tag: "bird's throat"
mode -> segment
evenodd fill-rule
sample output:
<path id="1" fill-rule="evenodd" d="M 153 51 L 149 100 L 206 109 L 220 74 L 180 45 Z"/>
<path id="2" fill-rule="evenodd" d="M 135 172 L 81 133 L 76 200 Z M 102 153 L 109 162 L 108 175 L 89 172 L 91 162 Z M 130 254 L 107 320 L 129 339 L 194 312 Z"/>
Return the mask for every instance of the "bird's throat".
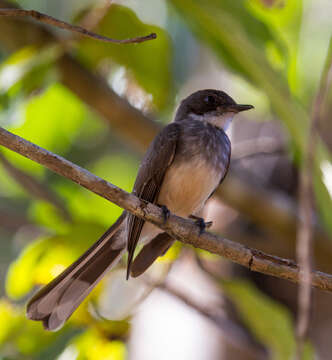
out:
<path id="1" fill-rule="evenodd" d="M 222 129 L 225 131 L 229 128 L 229 126 L 231 123 L 235 114 L 236 113 L 230 112 L 226 112 L 228 113 L 218 114 L 214 114 L 208 113 L 201 115 L 196 114 L 192 114 L 190 115 L 192 119 L 205 122 Z"/>

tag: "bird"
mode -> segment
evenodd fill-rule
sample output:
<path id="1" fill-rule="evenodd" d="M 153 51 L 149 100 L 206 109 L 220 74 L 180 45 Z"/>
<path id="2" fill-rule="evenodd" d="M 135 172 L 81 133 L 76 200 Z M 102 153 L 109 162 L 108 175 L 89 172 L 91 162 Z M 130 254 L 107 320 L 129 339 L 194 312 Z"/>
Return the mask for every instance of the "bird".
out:
<path id="1" fill-rule="evenodd" d="M 199 216 L 206 202 L 225 178 L 229 168 L 231 153 L 231 144 L 226 131 L 235 115 L 240 112 L 252 109 L 252 105 L 238 104 L 222 90 L 207 89 L 194 92 L 181 102 L 175 114 L 174 121 L 165 126 L 151 143 L 140 165 L 132 193 L 142 199 L 162 207 L 166 222 L 170 211 L 181 217 L 194 219 L 202 233 L 208 224 Z M 124 210 L 118 219 L 82 256 L 48 284 L 39 290 L 27 304 L 27 317 L 32 320 L 42 321 L 45 329 L 55 331 L 62 327 L 75 310 L 107 272 L 116 264 L 127 248 L 128 253 L 127 276 L 136 277 L 142 274 L 157 258 L 165 253 L 175 240 L 160 228 L 133 215 Z M 134 259 L 135 250 L 138 243 L 143 244 L 142 249 Z"/>

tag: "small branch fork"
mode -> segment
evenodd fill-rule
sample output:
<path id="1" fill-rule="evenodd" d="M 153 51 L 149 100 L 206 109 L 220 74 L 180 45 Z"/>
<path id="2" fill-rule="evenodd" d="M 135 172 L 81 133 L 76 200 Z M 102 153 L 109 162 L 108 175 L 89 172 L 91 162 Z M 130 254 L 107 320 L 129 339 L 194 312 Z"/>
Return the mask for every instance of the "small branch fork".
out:
<path id="1" fill-rule="evenodd" d="M 97 40 L 110 43 L 122 44 L 139 43 L 144 42 L 150 40 L 156 39 L 157 35 L 154 33 L 145 36 L 126 39 L 122 39 L 122 40 L 110 38 L 102 35 L 97 34 L 82 27 L 73 25 L 70 24 L 34 10 L 13 9 L 7 8 L 2 8 L 0 11 L 0 16 L 21 17 L 30 17 L 40 22 L 44 23 L 79 34 L 83 36 L 91 38 Z"/>
<path id="2" fill-rule="evenodd" d="M 208 232 L 200 233 L 199 229 L 192 220 L 183 219 L 171 213 L 165 224 L 162 208 L 140 199 L 132 194 L 128 193 L 112 184 L 63 158 L 40 147 L 18 136 L 11 133 L 0 127 L 0 144 L 44 166 L 58 174 L 69 179 L 112 202 L 139 217 L 156 225 L 178 240 L 221 256 L 255 271 L 297 283 L 299 282 L 299 274 L 298 267 L 293 261 L 266 254 L 260 251 L 250 248 Z M 313 271 L 311 285 L 319 289 L 332 292 L 332 275 L 320 272 Z"/>

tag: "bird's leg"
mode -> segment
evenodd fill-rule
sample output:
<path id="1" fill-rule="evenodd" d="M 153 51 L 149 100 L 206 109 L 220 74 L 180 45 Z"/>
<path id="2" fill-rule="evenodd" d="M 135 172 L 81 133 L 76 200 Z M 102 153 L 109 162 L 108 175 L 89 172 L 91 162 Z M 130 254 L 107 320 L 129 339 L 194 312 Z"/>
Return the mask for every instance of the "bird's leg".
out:
<path id="1" fill-rule="evenodd" d="M 157 204 L 157 207 L 158 205 L 161 209 L 163 214 L 164 222 L 165 224 L 169 218 L 170 214 L 170 210 L 166 207 L 168 206 Z"/>
<path id="2" fill-rule="evenodd" d="M 198 226 L 200 230 L 199 235 L 201 235 L 205 230 L 206 229 L 210 227 L 213 223 L 212 221 L 206 222 L 205 221 L 203 218 L 193 215 L 190 215 L 189 218 L 194 219 L 197 226 Z"/>

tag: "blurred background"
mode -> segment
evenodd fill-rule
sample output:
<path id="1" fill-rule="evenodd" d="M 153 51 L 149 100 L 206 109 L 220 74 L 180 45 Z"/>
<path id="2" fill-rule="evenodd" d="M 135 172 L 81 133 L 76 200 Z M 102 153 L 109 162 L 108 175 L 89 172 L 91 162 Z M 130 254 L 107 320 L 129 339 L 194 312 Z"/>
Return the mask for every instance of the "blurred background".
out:
<path id="1" fill-rule="evenodd" d="M 212 230 L 230 239 L 281 257 L 295 259 L 298 185 L 298 176 L 313 104 L 328 53 L 332 26 L 332 3 L 328 0 L 113 0 L 36 0 L 0 1 L 0 8 L 20 7 L 39 11 L 110 37 L 119 39 L 157 33 L 158 39 L 139 44 L 118 45 L 101 43 L 24 18 L 0 17 L 0 125 L 17 134 L 84 167 L 127 191 L 131 191 L 140 160 L 146 148 L 159 129 L 170 121 L 180 100 L 197 89 L 212 88 L 224 90 L 240 103 L 253 104 L 256 109 L 237 117 L 228 133 L 232 142 L 232 161 L 227 179 L 206 206 L 205 219 L 214 221 Z M 25 318 L 25 302 L 39 286 L 48 282 L 70 264 L 112 224 L 121 212 L 120 208 L 38 165 L 1 147 L 0 160 L 0 359 L 116 360 L 213 359 L 292 359 L 295 351 L 294 325 L 297 311 L 296 286 L 288 282 L 250 272 L 219 257 L 177 243 L 142 277 L 125 281 L 125 260 L 111 272 L 74 314 L 65 327 L 56 333 L 45 332 L 41 325 Z M 331 162 L 332 128 L 329 113 L 332 109 L 332 90 L 328 89 L 319 124 L 319 149 L 314 173 L 315 197 L 314 255 L 316 269 L 332 274 L 332 166 Z M 332 295 L 315 290 L 310 335 L 304 354 L 305 359 L 331 359 Z"/>

